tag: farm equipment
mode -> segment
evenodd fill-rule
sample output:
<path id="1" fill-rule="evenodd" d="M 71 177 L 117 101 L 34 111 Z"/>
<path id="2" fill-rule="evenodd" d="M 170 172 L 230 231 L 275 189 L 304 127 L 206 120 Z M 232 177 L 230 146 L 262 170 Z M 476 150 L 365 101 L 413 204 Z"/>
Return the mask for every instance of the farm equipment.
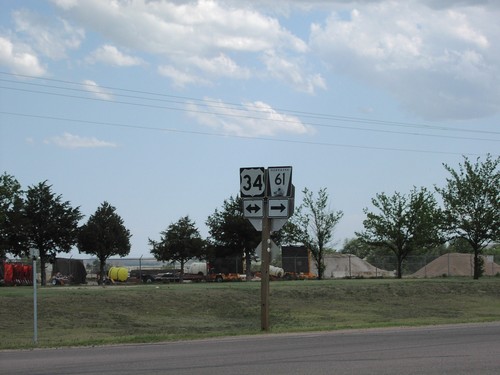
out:
<path id="1" fill-rule="evenodd" d="M 13 263 L 4 261 L 1 265 L 0 270 L 0 284 L 9 286 L 14 285 L 33 285 L 33 269 L 32 265 L 24 264 L 20 262 L 15 262 Z"/>
<path id="2" fill-rule="evenodd" d="M 208 281 L 218 282 L 231 281 L 242 281 L 245 276 L 242 276 L 243 272 L 243 266 L 242 261 L 240 257 L 218 257 L 208 264 Z"/>

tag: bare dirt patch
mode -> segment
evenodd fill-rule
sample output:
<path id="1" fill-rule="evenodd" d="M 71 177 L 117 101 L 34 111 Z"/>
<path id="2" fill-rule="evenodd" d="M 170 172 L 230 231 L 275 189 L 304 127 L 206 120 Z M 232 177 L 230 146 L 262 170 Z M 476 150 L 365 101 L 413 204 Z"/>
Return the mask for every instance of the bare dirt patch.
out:
<path id="1" fill-rule="evenodd" d="M 474 266 L 474 258 L 473 254 L 453 253 L 447 253 L 429 263 L 413 274 L 409 277 L 429 277 L 452 276 L 473 276 Z M 489 276 L 493 276 L 500 273 L 500 265 L 494 263 L 491 257 L 482 256 L 484 263 L 484 275 Z"/>
<path id="2" fill-rule="evenodd" d="M 390 277 L 394 277 L 394 272 L 381 269 L 376 267 L 364 260 L 354 255 L 342 254 L 330 254 L 325 257 L 325 262 L 326 268 L 324 274 L 325 278 L 344 278 L 348 277 L 357 278 Z"/>

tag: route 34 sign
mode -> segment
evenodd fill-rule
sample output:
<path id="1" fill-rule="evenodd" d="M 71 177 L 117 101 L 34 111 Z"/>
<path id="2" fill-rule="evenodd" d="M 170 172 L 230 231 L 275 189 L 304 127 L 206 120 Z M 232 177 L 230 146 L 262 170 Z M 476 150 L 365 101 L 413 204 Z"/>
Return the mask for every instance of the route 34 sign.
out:
<path id="1" fill-rule="evenodd" d="M 242 198 L 257 197 L 264 197 L 266 192 L 266 179 L 265 181 L 266 172 L 264 167 L 253 167 L 251 168 L 240 168 L 240 194 Z"/>

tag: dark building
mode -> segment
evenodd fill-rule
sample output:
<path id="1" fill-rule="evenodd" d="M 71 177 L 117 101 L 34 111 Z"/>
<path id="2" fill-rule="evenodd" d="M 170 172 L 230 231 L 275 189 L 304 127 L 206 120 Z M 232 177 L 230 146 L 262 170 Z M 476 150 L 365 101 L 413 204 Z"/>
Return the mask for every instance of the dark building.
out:
<path id="1" fill-rule="evenodd" d="M 69 282 L 75 284 L 86 284 L 86 277 L 87 273 L 82 260 L 74 259 L 56 258 L 54 262 L 53 267 L 52 274 L 53 276 L 59 273 L 63 276 L 68 278 Z"/>
<path id="2" fill-rule="evenodd" d="M 310 255 L 308 249 L 304 246 L 282 246 L 282 267 L 285 272 L 300 274 L 299 273 L 310 273 Z"/>

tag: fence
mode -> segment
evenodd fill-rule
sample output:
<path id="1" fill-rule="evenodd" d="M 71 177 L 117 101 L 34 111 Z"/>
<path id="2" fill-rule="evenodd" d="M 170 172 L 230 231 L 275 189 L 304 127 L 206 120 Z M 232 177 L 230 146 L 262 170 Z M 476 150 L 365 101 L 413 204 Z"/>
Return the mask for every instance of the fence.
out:
<path id="1" fill-rule="evenodd" d="M 463 253 L 449 253 L 441 255 L 431 255 L 409 256 L 402 262 L 402 273 L 404 277 L 432 277 L 455 276 L 473 276 L 474 272 L 474 255 Z M 488 276 L 493 276 L 500 275 L 500 256 L 496 255 L 480 255 L 483 262 L 483 275 Z M 371 264 L 379 269 L 390 271 L 395 271 L 397 267 L 397 261 L 395 256 L 386 256 L 384 257 L 378 257 L 374 259 L 370 259 Z"/>
<path id="2" fill-rule="evenodd" d="M 452 253 L 441 255 L 429 255 L 409 256 L 404 260 L 402 265 L 403 277 L 426 278 L 449 276 L 463 276 L 472 277 L 474 272 L 474 254 Z M 394 277 L 397 266 L 396 256 L 382 256 L 366 260 L 361 259 L 353 255 L 336 253 L 325 255 L 325 262 L 324 278 L 355 278 Z M 158 270 L 170 268 L 178 268 L 178 264 L 157 261 L 153 258 L 109 258 L 106 266 L 125 267 L 130 270 L 137 269 L 147 270 L 151 269 Z M 288 256 L 283 258 L 279 257 L 271 264 L 284 268 L 286 272 L 311 272 L 317 275 L 318 271 L 313 260 L 308 257 L 300 256 Z M 484 276 L 500 276 L 500 255 L 482 255 Z M 81 259 L 87 274 L 87 279 L 93 279 L 98 269 L 97 259 Z M 52 265 L 48 264 L 46 269 L 48 280 L 53 273 Z M 76 261 L 76 259 L 61 259 L 62 262 Z M 9 262 L 18 262 L 21 260 L 12 260 Z M 75 273 L 73 269 L 68 273 Z M 243 271 L 238 268 L 238 272 Z"/>

